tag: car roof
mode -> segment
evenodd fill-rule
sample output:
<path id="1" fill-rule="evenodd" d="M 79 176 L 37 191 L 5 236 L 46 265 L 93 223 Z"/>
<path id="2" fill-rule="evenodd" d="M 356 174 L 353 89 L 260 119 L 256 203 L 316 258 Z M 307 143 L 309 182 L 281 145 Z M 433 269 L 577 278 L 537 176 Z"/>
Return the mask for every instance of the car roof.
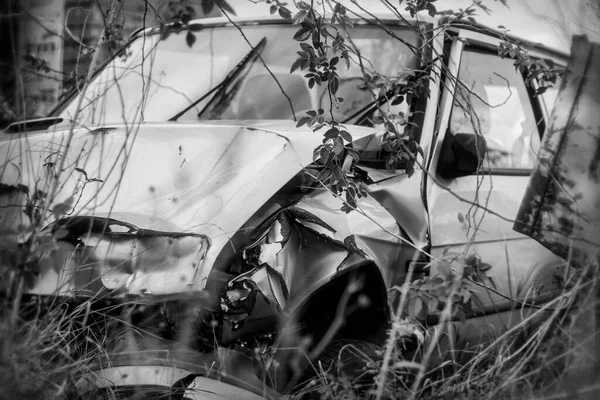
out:
<path id="1" fill-rule="evenodd" d="M 461 28 L 480 31 L 484 29 L 486 33 L 499 34 L 506 28 L 510 37 L 564 54 L 570 54 L 571 38 L 573 34 L 587 34 L 591 40 L 600 41 L 600 34 L 596 25 L 582 19 L 581 15 L 584 9 L 582 5 L 576 6 L 586 0 L 572 0 L 571 5 L 559 4 L 545 0 L 488 0 L 481 2 L 491 11 L 488 13 L 477 7 L 476 23 L 465 20 L 460 23 Z M 439 15 L 432 17 L 422 11 L 412 18 L 403 5 L 394 10 L 387 5 L 393 2 L 371 0 L 365 1 L 343 0 L 332 1 L 332 5 L 339 2 L 348 8 L 348 16 L 354 19 L 370 19 L 377 18 L 387 22 L 399 22 L 397 11 L 405 19 L 413 23 L 417 21 L 437 24 L 444 17 Z M 247 24 L 254 23 L 283 22 L 279 15 L 269 15 L 269 4 L 252 2 L 248 0 L 227 0 L 237 13 L 229 16 L 234 22 Z M 439 11 L 465 9 L 473 4 L 473 0 L 439 0 L 433 3 Z M 199 19 L 192 22 L 200 24 L 216 24 L 230 22 L 224 17 Z M 583 21 L 576 24 L 568 22 L 576 19 Z M 292 5 L 288 5 L 293 13 L 297 10 Z"/>
<path id="2" fill-rule="evenodd" d="M 513 41 L 517 41 L 537 50 L 552 53 L 562 58 L 568 57 L 569 53 L 569 46 L 564 46 L 548 45 L 544 42 L 531 40 L 525 37 L 519 36 L 511 32 L 505 32 L 500 29 L 491 27 L 477 21 L 473 22 L 466 19 L 457 21 L 448 25 L 448 29 L 464 29 L 482 33 L 497 37 L 505 37 Z M 241 26 L 275 24 L 289 24 L 289 21 L 284 20 L 277 15 L 273 15 L 250 18 L 246 16 L 228 19 L 224 17 L 218 17 L 197 19 L 190 22 L 190 25 L 217 26 L 230 26 L 232 22 Z M 355 25 L 366 24 L 370 21 L 378 20 L 386 24 L 392 25 L 402 25 L 424 23 L 440 23 L 441 18 L 421 18 L 415 19 L 408 16 L 404 22 L 387 14 L 378 15 L 373 14 L 363 19 L 354 19 Z"/>

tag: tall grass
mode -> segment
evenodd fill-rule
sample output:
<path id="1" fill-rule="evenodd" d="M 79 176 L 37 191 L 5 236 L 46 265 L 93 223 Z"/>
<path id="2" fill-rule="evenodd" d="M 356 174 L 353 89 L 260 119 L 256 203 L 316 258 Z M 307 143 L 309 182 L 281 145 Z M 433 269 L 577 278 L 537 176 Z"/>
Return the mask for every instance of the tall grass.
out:
<path id="1" fill-rule="evenodd" d="M 0 361 L 0 399 L 68 399 L 77 397 L 76 381 L 86 369 L 86 365 L 95 358 L 102 349 L 101 342 L 91 334 L 85 318 L 85 309 L 79 308 L 71 309 L 66 303 L 49 301 L 43 302 L 32 298 L 24 299 L 17 318 L 13 318 L 8 314 L 14 311 L 10 302 L 4 299 L 1 305 L 0 333 L 2 338 L 2 351 Z"/>
<path id="2" fill-rule="evenodd" d="M 515 304 L 514 313 L 523 317 L 520 323 L 496 335 L 487 343 L 464 352 L 457 345 L 455 325 L 450 322 L 450 308 L 445 309 L 441 325 L 424 331 L 424 340 L 416 351 L 408 351 L 404 345 L 411 332 L 403 320 L 397 320 L 391 334 L 396 335 L 379 353 L 376 360 L 350 345 L 342 351 L 336 363 L 326 370 L 318 363 L 313 366 L 321 373 L 293 397 L 294 399 L 313 398 L 344 399 L 372 398 L 383 399 L 548 399 L 597 399 L 600 394 L 600 339 L 597 325 L 600 307 L 599 298 L 598 265 L 590 265 L 583 270 L 574 272 L 565 283 L 563 293 L 557 298 L 533 310 Z M 373 380 L 369 390 L 359 389 L 356 380 L 359 374 L 344 374 L 344 351 L 362 359 L 365 373 Z M 388 363 L 381 363 L 385 353 L 391 354 Z M 443 357 L 432 362 L 436 355 Z M 381 382 L 386 382 L 382 388 L 377 385 Z"/>
<path id="3" fill-rule="evenodd" d="M 469 353 L 461 352 L 454 327 L 461 322 L 451 321 L 451 310 L 447 307 L 438 327 L 420 330 L 405 319 L 396 319 L 392 340 L 388 340 L 387 347 L 373 355 L 350 343 L 339 349 L 339 355 L 329 364 L 314 362 L 315 375 L 302 389 L 286 397 L 292 400 L 307 398 L 345 399 L 372 398 L 386 399 L 399 398 L 438 399 L 563 399 L 570 398 L 595 399 L 600 393 L 597 322 L 599 305 L 597 265 L 590 265 L 586 270 L 571 274 L 561 296 L 533 310 L 515 304 L 514 313 L 524 316 L 522 321 L 504 332 L 500 332 L 483 347 L 471 348 Z M 115 347 L 115 336 L 111 320 L 118 320 L 122 328 L 130 323 L 123 312 L 116 317 L 111 307 L 92 307 L 91 300 L 76 304 L 61 298 L 46 298 L 24 297 L 17 316 L 12 302 L 4 298 L 1 304 L 0 330 L 2 339 L 2 352 L 0 360 L 0 399 L 79 399 L 78 383 L 89 370 L 89 366 Z M 361 360 L 361 372 L 348 372 L 344 365 Z M 137 327 L 134 334 L 152 337 L 154 333 Z M 391 355 L 387 364 L 382 363 L 386 350 Z"/>

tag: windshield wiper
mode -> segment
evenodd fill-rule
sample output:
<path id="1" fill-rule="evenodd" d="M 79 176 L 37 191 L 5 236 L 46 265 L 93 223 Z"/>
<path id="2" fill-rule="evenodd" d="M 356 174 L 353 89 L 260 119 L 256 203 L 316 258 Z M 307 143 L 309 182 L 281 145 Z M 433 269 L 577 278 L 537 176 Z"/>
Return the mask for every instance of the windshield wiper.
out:
<path id="1" fill-rule="evenodd" d="M 407 93 L 402 91 L 399 93 L 391 89 L 388 89 L 385 94 L 380 96 L 367 104 L 363 107 L 341 122 L 344 124 L 350 123 L 360 125 L 370 118 L 375 111 L 380 107 L 390 101 L 394 104 L 393 102 L 396 96 L 401 96 L 406 97 Z M 417 82 L 420 79 L 430 74 L 433 66 L 439 59 L 439 57 L 437 57 L 425 64 L 406 80 L 402 85 L 412 87 L 411 83 Z M 414 88 L 409 91 L 414 92 Z"/>
<path id="2" fill-rule="evenodd" d="M 342 124 L 346 124 L 350 123 L 360 125 L 366 120 L 380 107 L 389 101 L 392 96 L 394 96 L 394 92 L 392 90 L 388 90 L 385 95 L 383 95 L 374 100 L 373 100 L 357 111 L 342 121 Z M 356 118 L 356 121 L 352 122 L 355 118 Z"/>
<path id="3" fill-rule="evenodd" d="M 244 70 L 245 66 L 255 61 L 256 59 L 266 46 L 267 40 L 264 36 L 257 45 L 252 49 L 245 56 L 228 74 L 221 82 L 172 118 L 168 121 L 175 121 L 210 95 L 216 92 L 215 95 L 198 114 L 199 117 L 214 104 L 220 93 Z"/>

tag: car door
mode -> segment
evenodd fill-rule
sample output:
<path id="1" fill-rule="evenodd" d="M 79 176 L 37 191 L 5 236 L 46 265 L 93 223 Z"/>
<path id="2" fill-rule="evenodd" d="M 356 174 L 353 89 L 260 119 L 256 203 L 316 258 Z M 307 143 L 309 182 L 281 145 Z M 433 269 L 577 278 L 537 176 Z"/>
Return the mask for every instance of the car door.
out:
<path id="1" fill-rule="evenodd" d="M 492 280 L 485 280 L 482 286 L 472 286 L 478 300 L 474 306 L 477 313 L 505 312 L 516 306 L 514 300 L 526 300 L 530 302 L 544 302 L 556 295 L 563 262 L 536 242 L 514 231 L 512 227 L 532 170 L 547 116 L 511 59 L 498 57 L 497 48 L 501 40 L 461 28 L 452 42 L 445 83 L 436 126 L 436 134 L 425 186 L 429 218 L 431 250 L 434 257 L 455 260 L 458 254 L 476 254 L 485 264 L 485 274 Z M 482 163 L 477 169 L 477 143 L 481 144 L 483 138 L 486 145 Z M 474 143 L 470 152 L 459 144 Z M 430 274 L 440 273 L 434 264 Z"/>

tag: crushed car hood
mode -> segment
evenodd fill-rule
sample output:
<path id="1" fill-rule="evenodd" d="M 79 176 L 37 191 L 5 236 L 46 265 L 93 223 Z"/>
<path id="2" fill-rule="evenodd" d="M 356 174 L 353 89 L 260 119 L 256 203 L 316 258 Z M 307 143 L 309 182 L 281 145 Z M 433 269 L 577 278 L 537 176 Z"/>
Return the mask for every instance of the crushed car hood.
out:
<path id="1" fill-rule="evenodd" d="M 220 251 L 249 218 L 278 190 L 304 167 L 312 162 L 313 150 L 322 140 L 321 134 L 304 129 L 296 129 L 294 121 L 268 121 L 244 124 L 228 123 L 185 124 L 181 123 L 146 124 L 136 127 L 116 126 L 77 130 L 73 135 L 60 178 L 60 188 L 50 207 L 54 214 L 47 223 L 57 218 L 91 217 L 106 218 L 134 225 L 145 232 L 168 232 L 155 235 L 152 243 L 162 238 L 170 244 L 177 235 L 186 234 L 186 243 L 179 245 L 171 257 L 161 257 L 156 266 L 152 266 L 153 257 L 146 257 L 143 265 L 134 263 L 124 270 L 113 264 L 102 276 L 103 285 L 130 294 L 167 294 L 203 289 L 212 266 Z M 0 145 L 0 158 L 6 161 L 1 171 L 0 182 L 7 187 L 26 187 L 29 194 L 37 190 L 48 192 L 48 184 L 56 174 L 70 132 L 56 130 L 3 141 Z M 374 133 L 373 129 L 352 126 L 351 131 L 355 140 Z M 45 292 L 52 288 L 39 284 L 31 292 Z M 26 218 L 19 213 L 21 225 L 27 223 Z"/>

